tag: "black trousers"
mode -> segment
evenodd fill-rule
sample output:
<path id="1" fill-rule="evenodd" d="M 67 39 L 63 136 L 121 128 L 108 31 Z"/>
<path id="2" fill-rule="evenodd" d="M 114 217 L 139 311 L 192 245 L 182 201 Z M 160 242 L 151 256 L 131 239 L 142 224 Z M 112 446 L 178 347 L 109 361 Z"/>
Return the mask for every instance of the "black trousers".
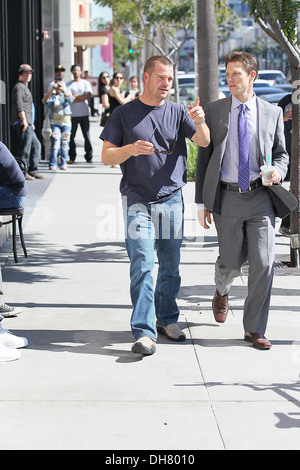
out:
<path id="1" fill-rule="evenodd" d="M 80 125 L 84 139 L 85 143 L 84 142 L 85 154 L 85 158 L 87 161 L 91 161 L 93 156 L 93 151 L 91 142 L 90 138 L 90 134 L 89 130 L 90 126 L 89 120 L 89 116 L 84 116 L 80 117 L 72 117 L 72 127 L 70 141 L 70 147 L 69 154 L 70 160 L 75 161 L 76 157 L 76 151 L 75 136 L 77 131 L 78 125 Z"/>

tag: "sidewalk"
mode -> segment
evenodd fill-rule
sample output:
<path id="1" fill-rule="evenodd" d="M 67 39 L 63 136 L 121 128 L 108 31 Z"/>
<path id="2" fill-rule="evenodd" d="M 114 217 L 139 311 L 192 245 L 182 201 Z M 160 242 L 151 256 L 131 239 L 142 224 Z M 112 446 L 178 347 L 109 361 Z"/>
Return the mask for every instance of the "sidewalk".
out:
<path id="1" fill-rule="evenodd" d="M 19 247 L 19 264 L 14 263 L 9 239 L 0 255 L 6 303 L 24 308 L 18 317 L 3 320 L 3 325 L 14 333 L 28 338 L 29 346 L 23 350 L 20 361 L 0 364 L 0 449 L 31 449 L 174 450 L 193 450 L 300 449 L 300 271 L 284 267 L 281 263 L 289 258 L 289 240 L 277 234 L 277 257 L 271 310 L 267 335 L 274 345 L 270 351 L 258 351 L 243 341 L 242 306 L 246 294 L 247 274 L 235 281 L 230 296 L 230 313 L 224 326 L 215 323 L 211 309 L 211 300 L 214 293 L 214 265 L 218 250 L 215 228 L 205 232 L 205 240 L 196 219 L 193 182 L 184 187 L 186 207 L 186 227 L 181 266 L 182 285 L 179 302 L 181 307 L 180 324 L 187 336 L 187 342 L 175 344 L 159 336 L 156 355 L 144 358 L 131 353 L 132 336 L 130 329 L 131 304 L 129 293 L 129 264 L 124 244 L 119 190 L 120 170 L 104 167 L 100 161 L 101 146 L 98 118 L 91 118 L 91 128 L 94 145 L 94 163 L 88 165 L 83 158 L 83 143 L 79 130 L 77 136 L 79 158 L 66 172 L 50 173 L 45 162 L 40 166 L 48 181 L 30 183 L 30 194 L 27 199 L 24 231 L 28 254 L 27 260 Z"/>

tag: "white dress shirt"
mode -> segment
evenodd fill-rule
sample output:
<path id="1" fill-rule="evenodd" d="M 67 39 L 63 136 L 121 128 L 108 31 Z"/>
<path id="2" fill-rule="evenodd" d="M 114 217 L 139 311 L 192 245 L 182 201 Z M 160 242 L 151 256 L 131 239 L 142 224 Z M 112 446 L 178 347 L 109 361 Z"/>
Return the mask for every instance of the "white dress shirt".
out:
<path id="1" fill-rule="evenodd" d="M 238 183 L 239 156 L 238 133 L 238 124 L 239 106 L 243 103 L 234 96 L 232 96 L 232 100 L 230 116 L 229 129 L 227 141 L 221 169 L 221 180 L 228 183 Z M 249 146 L 249 160 L 250 182 L 254 181 L 259 178 L 260 167 L 259 164 L 259 152 L 257 126 L 258 119 L 256 94 L 251 99 L 245 102 L 248 124 Z"/>
<path id="2" fill-rule="evenodd" d="M 242 102 L 232 94 L 231 112 L 229 118 L 229 128 L 225 151 L 221 168 L 221 181 L 228 183 L 238 183 L 239 152 L 238 137 L 238 122 L 239 106 Z M 258 125 L 257 99 L 255 93 L 249 100 L 245 102 L 248 124 L 249 146 L 249 160 L 250 182 L 254 181 L 260 177 L 259 152 L 257 127 Z M 197 210 L 201 210 L 205 209 L 204 204 L 197 204 Z"/>

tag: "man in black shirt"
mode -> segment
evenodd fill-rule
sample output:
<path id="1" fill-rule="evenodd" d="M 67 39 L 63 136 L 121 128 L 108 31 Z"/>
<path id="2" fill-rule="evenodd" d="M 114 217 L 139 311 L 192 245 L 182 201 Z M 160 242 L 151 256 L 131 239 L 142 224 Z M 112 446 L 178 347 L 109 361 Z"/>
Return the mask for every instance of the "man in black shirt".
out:
<path id="1" fill-rule="evenodd" d="M 17 141 L 17 145 L 16 156 L 22 159 L 26 165 L 28 173 L 25 179 L 43 178 L 43 176 L 37 171 L 41 153 L 41 145 L 34 130 L 34 107 L 31 93 L 28 87 L 28 85 L 32 77 L 33 70 L 29 64 L 22 64 L 18 70 L 18 81 L 13 88 L 11 101 L 12 105 L 11 114 L 11 123 L 14 130 Z"/>

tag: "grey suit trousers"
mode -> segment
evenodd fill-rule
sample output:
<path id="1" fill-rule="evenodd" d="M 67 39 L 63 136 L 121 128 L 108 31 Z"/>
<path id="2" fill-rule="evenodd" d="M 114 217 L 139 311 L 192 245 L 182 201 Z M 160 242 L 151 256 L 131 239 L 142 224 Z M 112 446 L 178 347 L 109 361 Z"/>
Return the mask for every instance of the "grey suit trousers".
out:
<path id="1" fill-rule="evenodd" d="M 244 306 L 243 324 L 246 331 L 265 334 L 268 318 L 272 284 L 275 254 L 275 216 L 272 202 L 266 188 L 261 187 L 253 191 L 242 193 L 221 189 L 221 214 L 213 214 L 218 235 L 219 249 L 219 254 L 215 267 L 215 280 L 217 289 L 220 295 L 224 295 L 228 293 L 234 278 L 240 275 L 242 264 L 248 260 L 249 264 L 248 293 Z"/>

